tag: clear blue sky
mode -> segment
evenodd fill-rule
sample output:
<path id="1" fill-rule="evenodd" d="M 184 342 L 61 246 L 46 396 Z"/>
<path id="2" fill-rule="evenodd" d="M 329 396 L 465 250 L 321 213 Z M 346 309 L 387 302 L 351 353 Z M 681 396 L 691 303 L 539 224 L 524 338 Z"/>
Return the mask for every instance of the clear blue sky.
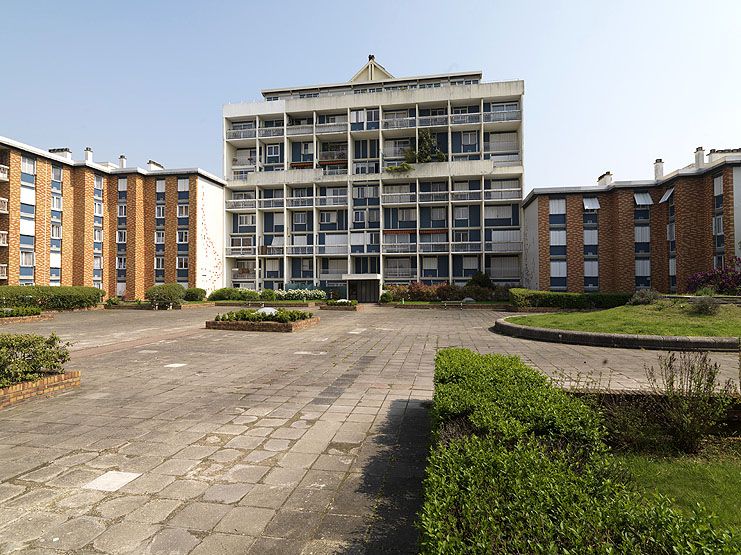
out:
<path id="1" fill-rule="evenodd" d="M 590 185 L 603 170 L 612 170 L 618 180 L 651 177 L 653 159 L 662 156 L 668 170 L 690 163 L 695 146 L 722 148 L 741 147 L 741 73 L 738 68 L 741 51 L 741 1 L 539 1 L 439 2 L 425 1 L 329 2 L 163 1 L 64 1 L 4 0 L 0 13 L 0 51 L 3 55 L 0 95 L 0 134 L 44 148 L 69 146 L 78 160 L 85 146 L 93 146 L 96 160 L 114 160 L 123 152 L 132 164 L 144 165 L 151 157 L 170 167 L 197 165 L 221 176 L 221 104 L 258 97 L 260 88 L 346 81 L 373 54 L 395 76 L 482 69 L 485 80 L 525 79 L 525 186 Z"/>

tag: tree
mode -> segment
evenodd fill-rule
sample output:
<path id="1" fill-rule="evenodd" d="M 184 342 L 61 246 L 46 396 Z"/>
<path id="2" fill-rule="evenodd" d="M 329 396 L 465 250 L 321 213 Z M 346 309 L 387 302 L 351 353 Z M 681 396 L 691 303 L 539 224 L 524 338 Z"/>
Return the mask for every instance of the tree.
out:
<path id="1" fill-rule="evenodd" d="M 411 149 L 406 152 L 405 161 L 410 164 L 415 163 L 427 163 L 435 161 L 440 162 L 445 161 L 445 154 L 439 149 L 435 138 L 430 131 L 425 129 L 419 132 L 418 147 L 416 151 Z"/>

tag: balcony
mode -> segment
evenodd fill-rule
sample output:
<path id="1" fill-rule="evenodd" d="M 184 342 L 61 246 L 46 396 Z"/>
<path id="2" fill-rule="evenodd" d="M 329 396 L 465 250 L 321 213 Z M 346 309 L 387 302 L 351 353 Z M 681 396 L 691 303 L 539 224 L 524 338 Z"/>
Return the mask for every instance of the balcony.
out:
<path id="1" fill-rule="evenodd" d="M 0 214 L 8 214 L 9 210 L 8 209 L 8 200 L 9 199 L 0 197 Z"/>
<path id="2" fill-rule="evenodd" d="M 481 113 L 467 113 L 465 114 L 452 114 L 450 117 L 450 121 L 451 125 L 466 124 L 475 124 L 481 122 Z"/>
<path id="3" fill-rule="evenodd" d="M 232 268 L 232 280 L 235 281 L 256 280 L 256 273 L 255 269 Z"/>
<path id="4" fill-rule="evenodd" d="M 347 167 L 324 167 L 321 174 L 329 176 L 342 175 L 347 175 L 348 172 Z"/>
<path id="5" fill-rule="evenodd" d="M 317 197 L 317 206 L 346 206 L 348 203 L 348 198 L 345 194 L 341 196 L 321 196 Z"/>
<path id="6" fill-rule="evenodd" d="M 449 250 L 449 243 L 445 242 L 419 242 L 419 251 L 423 253 L 447 253 Z"/>
<path id="7" fill-rule="evenodd" d="M 287 207 L 312 207 L 314 203 L 314 197 L 290 197 L 285 199 Z"/>
<path id="8" fill-rule="evenodd" d="M 249 129 L 232 129 L 226 131 L 226 136 L 227 140 L 248 139 L 256 137 L 256 128 L 251 128 Z"/>
<path id="9" fill-rule="evenodd" d="M 314 250 L 314 245 L 290 245 L 286 247 L 287 255 L 312 255 Z"/>
<path id="10" fill-rule="evenodd" d="M 353 174 L 356 175 L 374 174 L 379 173 L 379 162 L 374 160 L 374 161 L 357 162 L 353 163 Z"/>
<path id="11" fill-rule="evenodd" d="M 295 135 L 311 135 L 313 132 L 313 125 L 309 124 L 300 125 L 288 126 L 286 131 L 288 136 Z"/>
<path id="12" fill-rule="evenodd" d="M 483 122 L 496 122 L 515 121 L 519 121 L 521 118 L 521 110 L 511 110 L 509 111 L 487 112 L 483 113 Z"/>
<path id="13" fill-rule="evenodd" d="M 520 154 L 507 154 L 499 155 L 493 154 L 488 158 L 493 162 L 495 166 L 517 166 L 521 165 L 521 158 Z"/>
<path id="14" fill-rule="evenodd" d="M 256 158 L 252 157 L 234 157 L 232 160 L 232 167 L 255 167 L 257 163 Z"/>
<path id="15" fill-rule="evenodd" d="M 443 192 L 419 192 L 419 202 L 448 202 L 448 192 L 447 191 Z"/>
<path id="16" fill-rule="evenodd" d="M 416 193 L 386 193 L 382 195 L 382 202 L 385 204 L 395 204 L 416 203 Z"/>
<path id="17" fill-rule="evenodd" d="M 348 244 L 340 244 L 338 245 L 317 245 L 317 254 L 347 254 L 348 250 Z"/>
<path id="18" fill-rule="evenodd" d="M 424 116 L 418 118 L 418 127 L 444 126 L 448 125 L 448 115 L 438 115 L 436 116 Z"/>
<path id="19" fill-rule="evenodd" d="M 416 253 L 417 249 L 417 243 L 391 243 L 387 244 L 382 244 L 382 253 Z"/>
<path id="20" fill-rule="evenodd" d="M 520 189 L 513 189 L 509 190 L 484 190 L 484 200 L 516 200 L 520 199 L 522 194 Z"/>
<path id="21" fill-rule="evenodd" d="M 484 142 L 484 153 L 507 152 L 515 152 L 519 151 L 519 145 L 517 141 L 496 141 L 492 142 Z"/>
<path id="22" fill-rule="evenodd" d="M 232 199 L 226 201 L 226 210 L 241 210 L 256 209 L 256 199 Z"/>
<path id="23" fill-rule="evenodd" d="M 383 153 L 385 158 L 404 158 L 407 152 L 413 150 L 411 146 L 407 145 L 408 146 L 393 146 L 384 148 Z"/>
<path id="24" fill-rule="evenodd" d="M 5 165 L 0 165 L 0 181 L 5 181 L 5 182 L 9 181 L 9 167 Z"/>
<path id="25" fill-rule="evenodd" d="M 256 171 L 256 167 L 252 167 L 247 169 L 234 170 L 232 174 L 232 181 L 244 181 L 248 180 L 250 174 L 254 173 Z"/>
<path id="26" fill-rule="evenodd" d="M 485 242 L 485 251 L 495 253 L 517 253 L 522 252 L 522 241 L 521 230 L 517 229 L 512 229 L 510 230 L 493 230 L 491 240 Z"/>
<path id="27" fill-rule="evenodd" d="M 319 279 L 325 281 L 341 281 L 343 275 L 348 272 L 341 270 L 343 271 L 331 269 L 333 270 L 320 270 L 318 274 Z"/>
<path id="28" fill-rule="evenodd" d="M 232 246 L 226 248 L 226 257 L 236 257 L 255 256 L 256 250 L 254 246 L 248 246 Z"/>
<path id="29" fill-rule="evenodd" d="M 397 129 L 414 127 L 416 124 L 416 117 L 407 117 L 405 118 L 395 118 L 383 120 L 383 129 Z"/>
<path id="30" fill-rule="evenodd" d="M 385 268 L 383 273 L 384 279 L 409 279 L 416 278 L 417 274 L 416 268 L 389 268 Z"/>
<path id="31" fill-rule="evenodd" d="M 8 232 L 6 231 L 0 231 L 0 246 L 5 247 L 9 246 L 8 245 Z"/>
<path id="32" fill-rule="evenodd" d="M 451 251 L 455 253 L 468 252 L 480 252 L 482 249 L 482 242 L 456 242 L 451 244 Z"/>
<path id="33" fill-rule="evenodd" d="M 282 127 L 263 127 L 259 128 L 259 137 L 263 138 L 266 137 L 279 137 L 283 136 L 284 132 L 284 128 Z"/>
<path id="34" fill-rule="evenodd" d="M 522 252 L 522 242 L 499 242 L 487 241 L 485 244 L 485 251 L 489 253 L 518 253 Z"/>
<path id="35" fill-rule="evenodd" d="M 316 130 L 316 134 L 337 133 L 346 133 L 348 128 L 348 122 L 335 122 L 333 123 L 322 123 L 315 126 Z"/>
<path id="36" fill-rule="evenodd" d="M 317 159 L 321 162 L 343 161 L 347 161 L 348 157 L 348 150 L 333 150 L 329 151 L 320 151 Z"/>
<path id="37" fill-rule="evenodd" d="M 450 193 L 451 197 L 451 201 L 476 201 L 481 200 L 481 190 L 470 190 L 468 191 L 453 191 Z"/>
<path id="38" fill-rule="evenodd" d="M 262 246 L 260 249 L 260 254 L 270 256 L 282 256 L 284 253 L 284 245 L 270 245 L 268 246 Z"/>
<path id="39" fill-rule="evenodd" d="M 284 198 L 265 198 L 263 199 L 259 199 L 259 207 L 263 209 L 268 208 L 283 208 L 284 204 Z"/>
<path id="40" fill-rule="evenodd" d="M 7 280 L 8 278 L 7 268 L 8 268 L 7 264 L 0 264 L 0 280 Z"/>

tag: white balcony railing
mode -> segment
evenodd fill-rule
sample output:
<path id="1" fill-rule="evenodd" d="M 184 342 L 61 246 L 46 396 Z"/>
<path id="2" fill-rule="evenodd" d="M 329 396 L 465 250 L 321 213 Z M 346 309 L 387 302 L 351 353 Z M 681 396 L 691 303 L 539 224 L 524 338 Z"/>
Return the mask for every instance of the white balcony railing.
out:
<path id="1" fill-rule="evenodd" d="M 6 231 L 0 231 L 0 246 L 7 247 L 8 245 L 8 232 Z"/>
<path id="2" fill-rule="evenodd" d="M 452 114 L 450 117 L 450 121 L 451 125 L 462 124 L 473 124 L 481 122 L 481 113 L 468 113 L 466 114 Z"/>
<path id="3" fill-rule="evenodd" d="M 331 176 L 336 175 L 346 175 L 348 171 L 346 167 L 324 167 L 322 171 L 323 175 L 327 175 Z"/>
<path id="4" fill-rule="evenodd" d="M 386 267 L 383 273 L 385 279 L 408 279 L 414 277 L 416 277 L 417 273 L 415 268 L 390 268 Z"/>
<path id="5" fill-rule="evenodd" d="M 260 254 L 265 255 L 273 256 L 284 255 L 284 245 L 270 245 L 261 247 L 261 251 Z"/>
<path id="6" fill-rule="evenodd" d="M 416 117 L 407 117 L 405 118 L 397 118 L 387 119 L 383 120 L 383 129 L 396 129 L 414 127 L 416 124 Z"/>
<path id="7" fill-rule="evenodd" d="M 232 268 L 232 280 L 254 280 L 256 277 L 256 271 L 253 269 Z"/>
<path id="8" fill-rule="evenodd" d="M 247 169 L 234 170 L 232 174 L 232 180 L 237 181 L 246 181 L 249 177 L 250 174 L 255 172 L 256 168 L 252 167 Z"/>
<path id="9" fill-rule="evenodd" d="M 286 130 L 287 135 L 309 135 L 313 133 L 313 125 L 309 124 L 310 125 L 302 125 L 288 126 Z"/>
<path id="10" fill-rule="evenodd" d="M 320 270 L 318 276 L 320 280 L 341 280 L 343 274 L 348 273 L 345 271 L 332 270 L 328 270 L 322 271 Z"/>
<path id="11" fill-rule="evenodd" d="M 418 118 L 418 127 L 441 126 L 448 126 L 448 115 L 438 115 L 436 116 L 423 116 Z"/>
<path id="12" fill-rule="evenodd" d="M 391 243 L 387 244 L 382 244 L 382 251 L 385 253 L 409 253 L 416 252 L 417 248 L 417 243 Z"/>
<path id="13" fill-rule="evenodd" d="M 385 157 L 390 158 L 396 158 L 405 157 L 408 151 L 412 150 L 412 146 L 392 146 L 384 148 L 383 153 Z"/>
<path id="14" fill-rule="evenodd" d="M 382 195 L 382 202 L 390 204 L 395 203 L 416 203 L 416 193 L 387 193 Z"/>
<path id="15" fill-rule="evenodd" d="M 522 193 L 520 189 L 514 189 L 510 190 L 484 190 L 484 200 L 503 200 L 520 199 Z"/>
<path id="16" fill-rule="evenodd" d="M 309 255 L 313 254 L 314 249 L 313 245 L 290 245 L 286 247 L 287 255 Z"/>
<path id="17" fill-rule="evenodd" d="M 254 246 L 232 246 L 226 248 L 226 256 L 255 256 L 256 250 Z"/>
<path id="18" fill-rule="evenodd" d="M 490 158 L 496 166 L 516 166 L 521 164 L 521 158 L 520 154 L 514 154 L 496 155 L 490 155 Z"/>
<path id="19" fill-rule="evenodd" d="M 263 127 L 259 129 L 259 137 L 276 137 L 283 136 L 284 132 L 284 128 L 282 127 Z"/>
<path id="20" fill-rule="evenodd" d="M 7 266 L 7 264 L 0 264 L 0 279 L 4 280 L 8 279 Z"/>
<path id="21" fill-rule="evenodd" d="M 318 157 L 318 161 L 336 161 L 340 160 L 345 161 L 348 159 L 348 150 L 332 150 L 330 151 L 320 151 Z"/>
<path id="22" fill-rule="evenodd" d="M 315 126 L 316 130 L 316 134 L 331 133 L 342 133 L 347 132 L 347 122 L 336 122 L 334 123 L 322 123 Z"/>
<path id="23" fill-rule="evenodd" d="M 286 200 L 286 206 L 291 207 L 309 207 L 313 206 L 314 201 L 314 197 L 287 197 Z"/>
<path id="24" fill-rule="evenodd" d="M 256 209 L 256 199 L 231 199 L 226 201 L 226 210 Z"/>
<path id="25" fill-rule="evenodd" d="M 282 208 L 284 205 L 284 198 L 267 198 L 265 199 L 259 199 L 259 208 Z"/>
<path id="26" fill-rule="evenodd" d="M 243 139 L 256 138 L 256 131 L 255 127 L 250 129 L 235 129 L 227 130 L 226 135 L 227 140 Z"/>
<path id="27" fill-rule="evenodd" d="M 318 254 L 346 254 L 348 250 L 347 244 L 339 244 L 337 245 L 317 245 L 317 250 Z"/>
<path id="28" fill-rule="evenodd" d="M 471 190 L 469 191 L 454 191 L 450 192 L 452 201 L 466 201 L 481 200 L 481 190 Z"/>
<path id="29" fill-rule="evenodd" d="M 240 156 L 232 159 L 232 167 L 241 167 L 245 166 L 248 167 L 252 167 L 256 166 L 257 162 L 256 158 L 252 157 L 246 157 Z"/>
<path id="30" fill-rule="evenodd" d="M 419 242 L 419 251 L 427 253 L 434 252 L 449 252 L 449 243 L 445 242 Z"/>
<path id="31" fill-rule="evenodd" d="M 448 202 L 448 192 L 419 192 L 419 202 Z"/>
<path id="32" fill-rule="evenodd" d="M 9 167 L 5 165 L 0 165 L 0 181 L 9 181 Z"/>
<path id="33" fill-rule="evenodd" d="M 483 122 L 496 122 L 513 121 L 517 121 L 521 119 L 521 110 L 510 110 L 508 111 L 486 112 L 483 115 Z"/>
<path id="34" fill-rule="evenodd" d="M 479 252 L 482 250 L 482 246 L 481 242 L 455 242 L 451 244 L 451 248 L 452 252 Z"/>
<path id="35" fill-rule="evenodd" d="M 348 196 L 318 196 L 317 199 L 317 206 L 343 206 L 348 204 Z"/>

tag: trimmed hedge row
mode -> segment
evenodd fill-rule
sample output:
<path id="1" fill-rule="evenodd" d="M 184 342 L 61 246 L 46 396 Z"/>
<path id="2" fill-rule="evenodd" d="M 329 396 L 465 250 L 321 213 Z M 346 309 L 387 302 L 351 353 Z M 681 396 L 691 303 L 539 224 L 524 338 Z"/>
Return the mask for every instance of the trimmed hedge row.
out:
<path id="1" fill-rule="evenodd" d="M 100 303 L 105 292 L 93 287 L 71 286 L 0 286 L 0 307 L 36 306 L 46 310 L 65 310 L 91 307 Z"/>
<path id="2" fill-rule="evenodd" d="M 5 387 L 27 381 L 35 380 L 49 374 L 56 374 L 63 373 L 63 366 L 69 359 L 68 347 L 70 343 L 64 343 L 54 334 L 48 337 L 29 334 L 0 334 L 0 387 Z"/>
<path id="3" fill-rule="evenodd" d="M 286 300 L 304 301 L 317 300 L 323 300 L 327 297 L 326 292 L 320 289 L 309 289 L 277 290 L 265 289 L 260 292 L 254 290 L 243 288 L 222 288 L 214 291 L 208 297 L 208 301 L 252 301 L 261 300 L 265 301 Z"/>
<path id="4" fill-rule="evenodd" d="M 153 307 L 159 308 L 174 305 L 180 305 L 185 296 L 186 289 L 181 285 L 177 283 L 155 285 L 145 291 L 145 299 L 150 301 Z"/>
<path id="5" fill-rule="evenodd" d="M 550 307 L 572 309 L 606 309 L 624 305 L 632 298 L 632 293 L 573 293 L 532 290 L 520 288 L 511 288 L 509 292 L 509 302 L 515 309 L 524 308 Z"/>
<path id="6" fill-rule="evenodd" d="M 34 306 L 23 306 L 19 307 L 0 309 L 0 318 L 8 318 L 30 316 L 35 316 L 40 315 L 42 311 L 40 307 Z"/>
<path id="7" fill-rule="evenodd" d="M 355 306 L 358 304 L 358 300 L 338 299 L 336 300 L 327 300 L 325 304 L 328 306 Z"/>
<path id="8" fill-rule="evenodd" d="M 296 310 L 288 310 L 278 309 L 275 313 L 265 312 L 259 312 L 254 309 L 245 309 L 234 311 L 215 316 L 215 321 L 230 322 L 230 321 L 271 322 L 287 323 L 309 319 L 314 315 L 312 313 Z"/>
<path id="9" fill-rule="evenodd" d="M 421 515 L 421 552 L 425 554 L 522 554 L 578 553 L 583 554 L 640 553 L 663 554 L 696 553 L 738 553 L 741 543 L 731 532 L 714 530 L 710 519 L 701 513 L 686 517 L 671 508 L 667 499 L 648 500 L 622 482 L 605 444 L 603 424 L 598 414 L 584 403 L 549 384 L 548 380 L 515 357 L 477 354 L 463 349 L 441 349 L 436 359 L 433 417 L 435 440 L 426 471 L 424 504 Z"/>

